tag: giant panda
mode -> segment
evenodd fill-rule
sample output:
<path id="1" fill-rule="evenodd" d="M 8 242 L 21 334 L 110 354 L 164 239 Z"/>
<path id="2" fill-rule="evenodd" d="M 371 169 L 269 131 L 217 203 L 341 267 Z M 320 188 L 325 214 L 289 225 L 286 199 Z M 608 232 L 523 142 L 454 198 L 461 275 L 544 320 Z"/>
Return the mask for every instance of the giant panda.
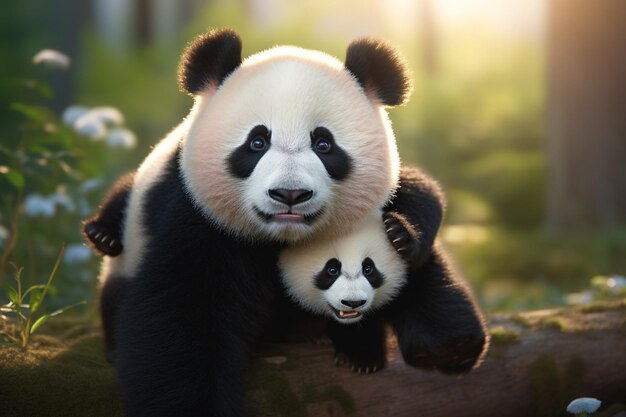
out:
<path id="1" fill-rule="evenodd" d="M 353 371 L 360 373 L 371 373 L 382 369 L 386 364 L 385 323 L 391 323 L 401 342 L 413 336 L 404 332 L 415 332 L 415 328 L 398 325 L 398 320 L 405 320 L 405 303 L 426 303 L 419 308 L 425 316 L 422 320 L 430 323 L 431 331 L 447 332 L 449 324 L 462 322 L 464 327 L 478 329 L 482 325 L 479 319 L 472 314 L 472 307 L 467 298 L 468 294 L 458 282 L 449 278 L 453 272 L 448 269 L 443 277 L 440 268 L 448 268 L 440 256 L 437 267 L 419 268 L 406 261 L 395 249 L 388 237 L 389 222 L 383 223 L 380 210 L 375 210 L 350 233 L 339 238 L 319 238 L 314 241 L 296 244 L 284 249 L 279 256 L 279 265 L 284 287 L 291 298 L 299 305 L 315 314 L 328 318 L 327 331 L 335 347 L 335 361 L 337 365 L 350 364 Z M 433 361 L 426 354 L 419 367 L 455 373 L 470 371 L 480 359 L 484 347 L 476 345 L 473 351 L 457 352 L 460 356 L 449 363 Z M 449 287 L 443 292 L 435 290 L 441 284 L 438 280 L 443 280 Z M 451 321 L 442 314 L 460 314 L 458 319 Z M 399 303 L 402 308 L 395 308 L 394 303 Z"/>
<path id="2" fill-rule="evenodd" d="M 345 63 L 319 52 L 292 47 L 276 47 L 241 60 L 241 40 L 235 32 L 225 29 L 207 32 L 189 45 L 183 55 L 178 77 L 182 90 L 194 96 L 196 102 L 185 120 L 154 148 L 135 173 L 120 184 L 106 201 L 102 212 L 85 224 L 85 233 L 106 252 L 112 238 L 122 239 L 104 259 L 101 274 L 101 312 L 108 348 L 114 356 L 123 400 L 130 416 L 212 415 L 242 416 L 242 377 L 251 345 L 260 337 L 273 315 L 273 310 L 282 293 L 277 258 L 285 246 L 324 236 L 343 236 L 376 208 L 383 206 L 388 237 L 400 255 L 428 269 L 440 264 L 440 256 L 431 250 L 443 213 L 443 202 L 437 187 L 429 178 L 407 168 L 401 172 L 394 136 L 384 108 L 404 103 L 411 88 L 405 64 L 391 45 L 371 39 L 356 40 L 348 46 Z M 409 303 L 397 314 L 396 327 L 406 329 L 399 341 L 406 361 L 418 367 L 425 355 L 457 366 L 456 358 L 485 345 L 484 328 L 461 325 L 465 318 L 443 314 L 449 331 L 431 330 L 421 309 Z M 125 208 L 121 230 L 106 234 L 108 205 Z M 441 270 L 439 280 L 433 280 L 434 292 L 449 293 L 446 281 L 457 279 Z M 466 293 L 466 311 L 480 322 L 480 314 Z"/>

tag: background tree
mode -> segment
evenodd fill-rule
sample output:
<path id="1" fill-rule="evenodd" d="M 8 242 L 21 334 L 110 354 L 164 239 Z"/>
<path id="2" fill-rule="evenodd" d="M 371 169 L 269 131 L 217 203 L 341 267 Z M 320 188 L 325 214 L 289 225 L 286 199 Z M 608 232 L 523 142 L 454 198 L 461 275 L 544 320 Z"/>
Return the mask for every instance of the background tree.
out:
<path id="1" fill-rule="evenodd" d="M 608 229 L 626 222 L 626 176 L 624 170 L 626 166 L 626 52 L 626 2 L 619 0 L 600 0 L 591 2 L 584 0 L 551 0 L 549 14 L 548 46 L 549 54 L 548 83 L 549 114 L 548 119 L 550 174 L 549 225 L 555 230 L 561 231 L 574 227 L 597 227 Z"/>

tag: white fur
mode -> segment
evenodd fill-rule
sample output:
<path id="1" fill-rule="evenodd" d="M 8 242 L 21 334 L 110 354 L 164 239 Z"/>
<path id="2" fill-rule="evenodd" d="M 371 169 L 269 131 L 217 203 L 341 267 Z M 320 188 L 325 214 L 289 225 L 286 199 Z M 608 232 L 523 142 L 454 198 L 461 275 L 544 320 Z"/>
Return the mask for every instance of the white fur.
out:
<path id="1" fill-rule="evenodd" d="M 339 235 L 348 230 L 374 207 L 380 207 L 393 193 L 398 179 L 399 159 L 393 134 L 385 111 L 378 103 L 369 99 L 354 78 L 339 61 L 323 53 L 291 47 L 277 47 L 252 56 L 230 75 L 210 98 L 199 97 L 195 115 L 183 146 L 182 161 L 186 185 L 192 197 L 208 218 L 235 234 L 249 238 L 297 241 L 311 236 L 319 231 Z M 271 130 L 271 146 L 248 179 L 243 180 L 227 175 L 227 159 L 233 150 L 244 143 L 250 130 L 257 125 L 264 125 Z M 353 170 L 345 180 L 338 182 L 332 180 L 311 148 L 310 132 L 321 125 L 332 132 L 336 141 L 353 159 Z M 310 200 L 295 207 L 300 214 L 311 214 L 323 208 L 325 213 L 312 226 L 293 223 L 265 222 L 256 215 L 253 206 L 269 213 L 283 212 L 287 207 L 269 198 L 267 191 L 273 188 L 306 189 L 314 192 Z"/>
<path id="2" fill-rule="evenodd" d="M 377 309 L 394 298 L 406 282 L 407 265 L 388 241 L 382 219 L 380 209 L 372 213 L 349 234 L 340 238 L 317 239 L 312 242 L 303 243 L 283 250 L 279 259 L 283 282 L 290 296 L 302 306 L 315 313 L 337 318 L 329 305 L 338 310 L 351 310 L 341 303 L 341 299 L 356 300 L 367 300 L 366 304 L 353 310 L 365 313 Z M 342 263 L 341 274 L 330 288 L 324 292 L 315 286 L 314 278 L 324 267 L 327 261 L 335 257 Z M 373 289 L 362 273 L 362 262 L 367 256 L 373 260 L 377 268 L 386 278 L 384 284 L 377 289 Z M 343 319 L 343 323 L 354 321 Z"/>

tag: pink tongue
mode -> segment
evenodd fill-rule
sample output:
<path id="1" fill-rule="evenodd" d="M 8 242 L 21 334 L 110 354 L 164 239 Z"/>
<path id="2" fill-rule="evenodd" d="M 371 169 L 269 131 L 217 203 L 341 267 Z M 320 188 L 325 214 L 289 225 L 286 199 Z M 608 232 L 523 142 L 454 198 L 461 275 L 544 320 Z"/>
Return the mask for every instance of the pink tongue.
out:
<path id="1" fill-rule="evenodd" d="M 289 221 L 301 221 L 303 220 L 303 216 L 299 214 L 289 213 L 282 213 L 274 216 L 274 219 L 278 220 Z"/>

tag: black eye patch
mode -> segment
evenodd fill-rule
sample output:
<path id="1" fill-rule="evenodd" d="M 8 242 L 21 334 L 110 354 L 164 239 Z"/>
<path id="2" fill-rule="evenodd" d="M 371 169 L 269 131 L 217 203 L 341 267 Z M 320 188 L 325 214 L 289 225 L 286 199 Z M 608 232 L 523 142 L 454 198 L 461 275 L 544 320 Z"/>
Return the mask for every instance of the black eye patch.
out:
<path id="1" fill-rule="evenodd" d="M 266 126 L 260 125 L 256 125 L 249 133 L 245 142 L 234 150 L 227 159 L 229 172 L 236 177 L 244 179 L 251 175 L 259 161 L 271 146 L 271 132 Z"/>
<path id="2" fill-rule="evenodd" d="M 385 279 L 382 273 L 376 268 L 375 264 L 371 258 L 368 257 L 363 260 L 362 264 L 362 268 L 363 274 L 370 284 L 374 289 L 378 288 L 384 283 Z"/>
<path id="3" fill-rule="evenodd" d="M 323 164 L 329 175 L 334 179 L 339 181 L 345 179 L 351 171 L 352 167 L 352 162 L 350 156 L 336 143 L 332 134 L 327 128 L 322 127 L 318 127 L 310 134 L 311 140 L 311 147 Z"/>
<path id="4" fill-rule="evenodd" d="M 326 290 L 330 288 L 341 274 L 341 262 L 335 258 L 328 260 L 322 269 L 314 278 L 315 285 L 318 289 L 322 290 Z"/>

